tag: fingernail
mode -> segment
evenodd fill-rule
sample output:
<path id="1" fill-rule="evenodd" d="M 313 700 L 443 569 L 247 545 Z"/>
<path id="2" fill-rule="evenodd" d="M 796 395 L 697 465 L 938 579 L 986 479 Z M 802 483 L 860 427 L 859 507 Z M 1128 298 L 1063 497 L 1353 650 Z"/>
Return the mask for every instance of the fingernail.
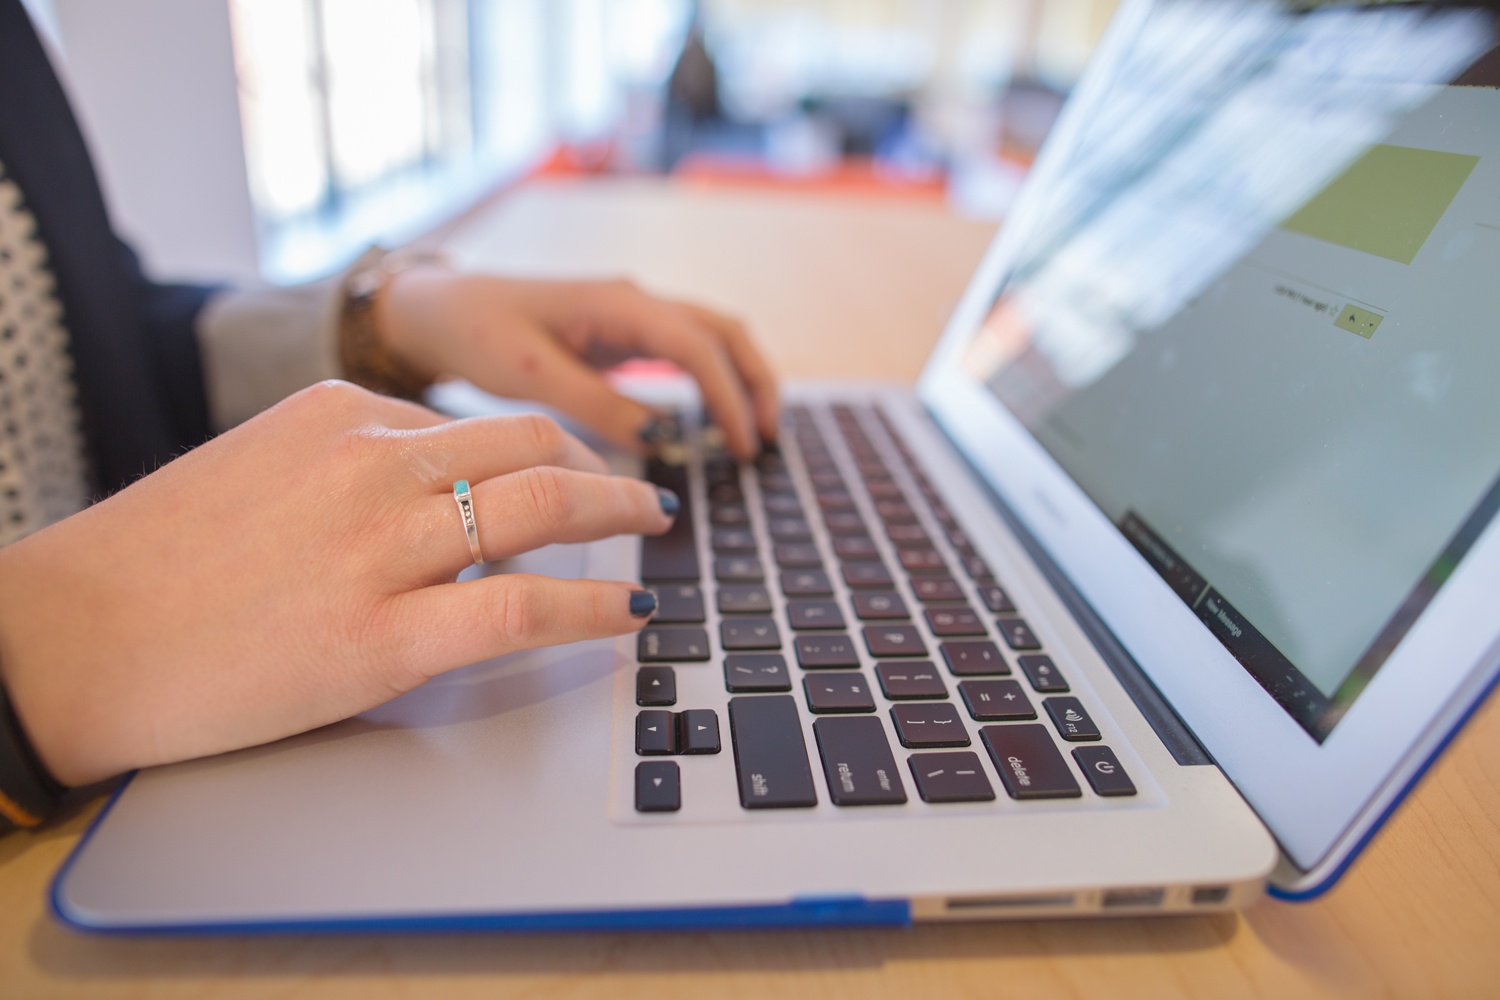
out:
<path id="1" fill-rule="evenodd" d="M 681 509 L 681 503 L 677 494 L 669 489 L 658 488 L 658 496 L 661 509 L 668 517 L 675 517 Z"/>
<path id="2" fill-rule="evenodd" d="M 654 614 L 658 606 L 657 596 L 649 590 L 640 590 L 631 593 L 629 599 L 629 611 L 632 617 L 639 618 L 647 618 Z"/>
<path id="3" fill-rule="evenodd" d="M 638 432 L 637 437 L 645 446 L 652 447 L 679 440 L 681 436 L 681 429 L 677 420 L 671 416 L 661 415 L 655 415 L 642 425 Z"/>

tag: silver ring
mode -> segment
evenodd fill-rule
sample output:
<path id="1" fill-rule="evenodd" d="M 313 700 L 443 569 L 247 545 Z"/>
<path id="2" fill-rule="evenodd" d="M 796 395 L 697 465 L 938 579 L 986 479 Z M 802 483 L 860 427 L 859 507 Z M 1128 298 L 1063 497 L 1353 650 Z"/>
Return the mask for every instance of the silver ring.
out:
<path id="1" fill-rule="evenodd" d="M 465 478 L 455 482 L 453 487 L 455 499 L 462 518 L 474 564 L 478 566 L 484 563 L 473 506 L 473 499 L 469 484 Z"/>

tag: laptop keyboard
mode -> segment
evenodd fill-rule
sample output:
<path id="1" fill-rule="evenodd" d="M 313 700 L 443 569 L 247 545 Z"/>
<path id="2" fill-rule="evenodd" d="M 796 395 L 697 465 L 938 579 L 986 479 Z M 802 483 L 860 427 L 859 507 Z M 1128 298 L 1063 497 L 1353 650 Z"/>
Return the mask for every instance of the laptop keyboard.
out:
<path id="1" fill-rule="evenodd" d="M 637 639 L 634 805 L 638 812 L 673 812 L 683 805 L 678 756 L 730 752 L 740 805 L 745 810 L 804 809 L 818 805 L 821 790 L 837 808 L 906 803 L 910 794 L 928 803 L 990 802 L 999 788 L 1014 800 L 1136 796 L 1137 789 L 1085 705 L 971 541 L 890 420 L 875 406 L 789 407 L 785 435 L 794 447 L 768 452 L 742 467 L 719 451 L 703 457 L 697 495 L 687 465 L 651 461 L 647 478 L 678 493 L 684 505 L 671 532 L 643 540 L 641 577 L 659 598 L 658 613 Z M 677 706 L 678 671 L 722 670 L 729 748 L 724 747 L 716 709 Z M 707 530 L 709 560 L 700 557 L 699 531 Z"/>

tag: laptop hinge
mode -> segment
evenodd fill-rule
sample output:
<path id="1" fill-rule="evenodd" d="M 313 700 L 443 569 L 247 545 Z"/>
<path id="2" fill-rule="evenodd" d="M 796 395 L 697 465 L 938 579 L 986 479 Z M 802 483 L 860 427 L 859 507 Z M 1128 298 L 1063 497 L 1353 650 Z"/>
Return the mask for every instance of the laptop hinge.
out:
<path id="1" fill-rule="evenodd" d="M 1213 759 L 1123 646 L 1027 528 L 949 434 L 941 422 L 923 405 L 931 422 L 948 441 L 975 481 L 1036 563 L 1102 658 L 1117 678 L 1177 763 L 1181 765 L 1213 765 Z"/>

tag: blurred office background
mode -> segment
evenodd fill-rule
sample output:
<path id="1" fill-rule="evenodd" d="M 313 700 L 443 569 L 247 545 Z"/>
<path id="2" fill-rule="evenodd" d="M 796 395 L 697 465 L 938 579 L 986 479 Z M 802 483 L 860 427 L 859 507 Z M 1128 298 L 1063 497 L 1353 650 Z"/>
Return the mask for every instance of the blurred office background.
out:
<path id="1" fill-rule="evenodd" d="M 1115 0 L 40 0 L 39 7 L 69 64 L 72 87 L 119 224 L 159 275 L 293 282 L 336 270 L 370 242 L 402 243 L 483 199 L 540 176 L 661 174 L 685 184 L 791 188 L 829 196 L 923 199 L 983 218 L 999 216 L 1113 12 Z"/>

